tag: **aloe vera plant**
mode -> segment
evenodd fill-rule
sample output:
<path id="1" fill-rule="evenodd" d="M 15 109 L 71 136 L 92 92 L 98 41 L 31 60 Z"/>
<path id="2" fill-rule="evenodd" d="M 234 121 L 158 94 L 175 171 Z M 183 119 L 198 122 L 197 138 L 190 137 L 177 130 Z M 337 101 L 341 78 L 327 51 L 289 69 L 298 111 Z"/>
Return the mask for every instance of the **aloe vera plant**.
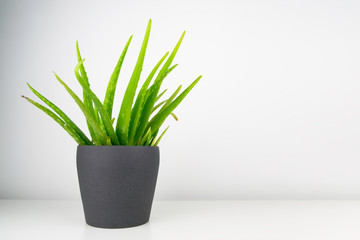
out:
<path id="1" fill-rule="evenodd" d="M 27 97 L 21 96 L 41 110 L 56 121 L 60 126 L 64 128 L 73 139 L 80 145 L 123 145 L 156 146 L 159 142 L 169 127 L 169 126 L 159 134 L 160 129 L 167 117 L 172 116 L 177 120 L 177 116 L 173 112 L 174 110 L 198 82 L 201 78 L 201 75 L 197 78 L 184 90 L 179 94 L 181 88 L 181 84 L 168 99 L 160 101 L 162 97 L 167 90 L 160 92 L 163 81 L 166 77 L 177 65 L 171 65 L 184 37 L 185 31 L 181 36 L 175 47 L 171 53 L 168 52 L 159 60 L 145 80 L 137 94 L 136 91 L 138 88 L 150 34 L 151 24 L 151 20 L 149 20 L 145 35 L 139 55 L 121 103 L 121 107 L 116 122 L 113 113 L 113 108 L 114 98 L 121 68 L 132 39 L 131 35 L 124 48 L 108 83 L 104 100 L 102 102 L 91 88 L 84 65 L 84 60 L 81 56 L 78 43 L 76 43 L 77 58 L 78 62 L 75 68 L 75 74 L 76 78 L 83 90 L 83 97 L 81 100 L 58 75 L 54 73 L 56 79 L 65 89 L 74 100 L 85 116 L 90 136 L 90 140 L 83 132 L 63 111 L 28 84 L 29 89 L 46 105 L 37 102 Z"/>

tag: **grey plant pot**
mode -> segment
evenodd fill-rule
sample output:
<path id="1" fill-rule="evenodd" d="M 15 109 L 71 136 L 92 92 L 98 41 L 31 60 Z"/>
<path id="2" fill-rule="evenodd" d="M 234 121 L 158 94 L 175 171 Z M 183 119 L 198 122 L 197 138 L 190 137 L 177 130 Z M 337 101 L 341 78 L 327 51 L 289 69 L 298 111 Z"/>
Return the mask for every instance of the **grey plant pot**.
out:
<path id="1" fill-rule="evenodd" d="M 149 221 L 153 198 L 157 179 L 159 164 L 159 148 L 154 146 L 87 146 L 79 145 L 77 149 L 77 167 L 80 189 L 86 222 L 89 225 L 102 228 L 123 228 L 141 225 Z"/>

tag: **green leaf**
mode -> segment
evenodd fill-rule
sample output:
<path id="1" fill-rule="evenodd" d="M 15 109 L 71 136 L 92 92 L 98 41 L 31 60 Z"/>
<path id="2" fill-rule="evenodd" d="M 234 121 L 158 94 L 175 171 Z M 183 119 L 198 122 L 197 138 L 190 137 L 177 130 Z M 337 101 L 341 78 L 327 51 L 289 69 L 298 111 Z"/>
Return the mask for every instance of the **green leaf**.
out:
<path id="1" fill-rule="evenodd" d="M 173 71 L 173 69 L 175 69 L 178 65 L 179 64 L 175 64 L 175 65 L 169 68 L 167 72 L 167 75 Z"/>
<path id="2" fill-rule="evenodd" d="M 63 111 L 50 101 L 38 92 L 32 87 L 31 87 L 29 83 L 27 83 L 28 86 L 33 93 L 46 104 L 58 114 L 69 127 L 73 129 L 82 140 L 88 145 L 92 145 L 92 143 L 81 130 Z"/>
<path id="3" fill-rule="evenodd" d="M 80 71 L 83 78 L 85 82 L 89 85 L 89 81 L 87 75 L 87 73 L 86 73 L 84 65 L 83 64 L 80 68 Z M 82 60 L 82 59 L 79 48 L 78 41 L 76 41 L 76 45 L 77 55 L 78 62 L 81 62 Z M 85 95 L 87 95 L 87 94 L 84 90 Z"/>
<path id="4" fill-rule="evenodd" d="M 149 128 L 144 136 L 141 140 L 139 144 L 140 146 L 144 146 L 148 144 L 145 143 L 148 143 L 150 141 L 151 137 L 151 128 Z"/>
<path id="5" fill-rule="evenodd" d="M 121 144 L 128 145 L 128 136 L 129 126 L 131 114 L 131 110 L 138 83 L 142 69 L 143 64 L 146 50 L 149 38 L 151 26 L 151 20 L 150 18 L 147 28 L 143 42 L 139 55 L 138 59 L 130 80 L 125 93 L 123 99 L 116 126 L 116 133 L 118 137 Z"/>
<path id="6" fill-rule="evenodd" d="M 173 100 L 177 95 L 181 89 L 182 85 L 181 84 L 169 98 L 160 110 L 161 111 L 163 110 L 170 105 Z"/>
<path id="7" fill-rule="evenodd" d="M 178 117 L 172 112 L 170 113 L 176 121 L 178 121 Z"/>
<path id="8" fill-rule="evenodd" d="M 99 112 L 96 107 L 95 105 L 94 107 L 94 115 L 95 119 L 99 124 L 100 122 L 100 127 L 102 124 L 100 120 L 99 113 Z M 104 128 L 101 129 L 106 130 Z"/>
<path id="9" fill-rule="evenodd" d="M 161 86 L 161 84 L 163 80 L 177 65 L 177 64 L 170 68 L 170 66 L 173 60 L 174 59 L 179 48 L 185 35 L 185 31 L 184 31 L 177 43 L 168 59 L 167 60 L 157 76 L 157 77 L 154 82 L 154 88 L 155 86 L 154 92 L 155 90 L 157 95 L 158 93 L 158 92 Z"/>
<path id="10" fill-rule="evenodd" d="M 157 146 L 164 135 L 170 126 L 168 126 L 161 134 L 157 140 L 156 140 L 154 144 L 153 142 L 153 146 Z"/>
<path id="11" fill-rule="evenodd" d="M 160 111 L 167 107 L 173 100 L 176 97 L 182 86 L 181 84 L 176 90 L 170 97 L 170 98 L 161 102 L 155 106 L 153 108 L 151 113 L 152 113 L 157 110 L 160 106 L 164 105 L 161 109 Z M 175 120 L 178 121 L 178 119 L 176 115 L 172 113 L 171 113 Z"/>
<path id="12" fill-rule="evenodd" d="M 168 116 L 168 115 L 172 113 L 172 112 L 180 103 L 186 96 L 191 90 L 198 82 L 201 78 L 203 76 L 199 76 L 195 81 L 190 84 L 178 97 L 165 108 L 157 113 L 151 120 L 148 125 L 146 129 L 146 130 L 150 128 L 154 130 L 153 131 L 158 129 L 163 123 Z"/>
<path id="13" fill-rule="evenodd" d="M 96 114 L 94 110 L 92 102 L 85 90 L 83 90 L 83 101 L 85 106 L 86 106 L 90 113 L 97 121 L 99 123 L 98 119 L 96 118 Z M 99 140 L 96 135 L 94 131 L 91 126 L 91 125 L 87 120 L 87 125 L 91 136 L 93 140 L 98 142 Z M 86 71 L 85 72 L 85 67 L 82 65 L 80 69 L 81 74 L 84 80 L 88 86 L 90 86 Z M 82 59 L 79 48 L 78 41 L 76 41 L 76 47 L 78 63 L 82 61 Z"/>
<path id="14" fill-rule="evenodd" d="M 160 60 L 153 69 L 144 83 L 141 88 L 139 92 L 135 103 L 131 113 L 131 118 L 129 128 L 128 144 L 132 145 L 133 144 L 133 140 L 136 130 L 138 126 L 139 120 L 144 102 L 144 100 L 145 94 L 150 83 L 153 77 L 160 66 L 167 56 L 168 52 L 160 59 Z"/>
<path id="15" fill-rule="evenodd" d="M 171 54 L 159 72 L 155 80 L 153 85 L 149 88 L 146 95 L 147 95 L 145 104 L 142 112 L 140 117 L 141 121 L 136 131 L 134 139 L 134 142 L 137 142 L 143 134 L 144 133 L 153 108 L 155 104 L 158 94 L 160 88 L 163 80 L 166 76 L 168 73 L 169 68 L 180 46 L 185 34 L 185 31 L 180 38 Z"/>
<path id="16" fill-rule="evenodd" d="M 96 133 L 95 134 L 95 130 L 91 127 L 91 123 L 89 123 L 89 122 L 86 118 L 86 122 L 88 127 L 89 132 L 93 142 L 97 145 L 101 145 L 103 144 L 98 144 L 101 142 Z M 99 123 L 95 117 L 95 121 L 98 125 Z"/>
<path id="17" fill-rule="evenodd" d="M 167 90 L 166 88 L 165 90 L 158 95 L 155 101 L 156 102 L 162 97 Z"/>
<path id="18" fill-rule="evenodd" d="M 152 92 L 156 90 L 155 89 L 159 86 L 160 82 L 156 82 L 158 83 L 154 84 L 147 89 L 149 90 L 147 90 L 145 99 L 147 99 Z M 179 65 L 177 64 L 168 69 L 167 73 L 165 74 L 164 78 L 177 66 Z M 155 104 L 167 90 L 166 88 L 165 90 L 158 95 L 155 101 Z"/>
<path id="19" fill-rule="evenodd" d="M 104 125 L 101 120 L 100 115 L 99 117 L 99 112 L 96 107 L 95 105 L 94 108 L 94 118 L 99 125 L 101 129 L 105 132 L 106 132 Z M 94 134 L 96 139 L 96 136 L 94 132 L 91 127 L 88 129 L 94 133 L 93 136 Z"/>
<path id="20" fill-rule="evenodd" d="M 110 118 L 112 118 L 112 114 L 114 98 L 116 87 L 118 80 L 121 68 L 127 51 L 130 43 L 132 39 L 132 36 L 131 36 L 125 46 L 123 50 L 115 68 L 112 74 L 108 84 L 104 101 L 103 105 Z"/>
<path id="21" fill-rule="evenodd" d="M 87 144 L 76 132 L 59 117 L 49 109 L 39 103 L 38 103 L 27 97 L 23 96 L 21 96 L 38 108 L 48 115 L 57 122 L 60 126 L 66 130 L 71 137 L 80 145 L 87 145 Z"/>
<path id="22" fill-rule="evenodd" d="M 79 74 L 79 69 L 82 64 L 83 64 L 84 60 L 84 59 L 80 62 L 79 62 L 75 68 L 75 74 L 78 81 L 82 87 L 87 93 L 90 98 L 94 103 L 96 107 L 99 112 L 101 118 L 101 122 L 104 124 L 107 135 L 109 136 L 113 145 L 119 145 L 119 142 L 114 130 L 112 126 L 111 120 L 99 99 L 86 83 L 83 78 Z"/>
<path id="23" fill-rule="evenodd" d="M 156 131 L 152 133 L 151 139 L 149 143 L 149 146 L 153 146 L 153 143 L 155 143 L 156 137 L 159 131 L 160 130 L 156 130 Z"/>
<path id="24" fill-rule="evenodd" d="M 152 113 L 155 111 L 165 103 L 168 101 L 166 100 L 163 101 L 158 104 L 154 106 L 151 112 Z"/>
<path id="25" fill-rule="evenodd" d="M 98 141 L 94 139 L 96 145 L 106 145 L 107 137 L 106 133 L 101 129 L 95 119 L 91 114 L 87 108 L 77 95 L 54 73 L 58 81 L 64 86 L 66 90 L 71 96 L 75 101 L 85 116 L 91 127 L 94 131 L 99 140 L 99 142 L 96 142 Z"/>
<path id="26" fill-rule="evenodd" d="M 133 141 L 136 142 L 138 142 L 142 137 L 143 133 L 146 133 L 145 129 L 147 125 L 149 117 L 150 117 L 152 109 L 153 109 L 153 104 L 152 104 L 156 98 L 156 91 L 152 92 L 145 102 L 141 115 L 139 125 L 136 130 L 135 136 Z"/>

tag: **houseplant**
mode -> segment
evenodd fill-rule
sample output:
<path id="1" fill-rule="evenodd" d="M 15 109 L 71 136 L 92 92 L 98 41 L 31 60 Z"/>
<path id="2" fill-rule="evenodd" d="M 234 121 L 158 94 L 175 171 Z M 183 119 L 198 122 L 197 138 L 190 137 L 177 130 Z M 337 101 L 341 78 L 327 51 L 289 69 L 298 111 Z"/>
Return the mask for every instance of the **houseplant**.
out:
<path id="1" fill-rule="evenodd" d="M 178 65 L 171 65 L 183 39 L 185 31 L 181 36 L 171 54 L 167 53 L 161 58 L 147 77 L 136 95 L 137 86 L 139 82 L 151 28 L 151 20 L 149 20 L 142 46 L 137 61 L 125 92 L 117 119 L 113 118 L 113 105 L 116 87 L 122 65 L 132 38 L 130 37 L 123 50 L 109 81 L 103 103 L 91 89 L 84 65 L 84 60 L 81 56 L 78 43 L 76 45 L 78 63 L 75 68 L 75 76 L 83 90 L 83 99 L 79 98 L 55 72 L 55 77 L 74 100 L 85 116 L 91 138 L 87 137 L 84 133 L 63 111 L 28 84 L 30 89 L 47 107 L 27 97 L 23 97 L 52 118 L 78 143 L 77 154 L 77 165 L 80 189 L 86 221 L 89 225 L 106 228 L 118 228 L 136 226 L 146 223 L 149 219 L 156 182 L 159 163 L 159 149 L 157 145 L 167 130 L 159 131 L 166 118 L 171 115 L 177 119 L 173 111 L 198 82 L 201 75 L 179 94 L 181 85 L 165 100 L 161 100 L 166 90 L 160 91 L 164 78 Z"/>

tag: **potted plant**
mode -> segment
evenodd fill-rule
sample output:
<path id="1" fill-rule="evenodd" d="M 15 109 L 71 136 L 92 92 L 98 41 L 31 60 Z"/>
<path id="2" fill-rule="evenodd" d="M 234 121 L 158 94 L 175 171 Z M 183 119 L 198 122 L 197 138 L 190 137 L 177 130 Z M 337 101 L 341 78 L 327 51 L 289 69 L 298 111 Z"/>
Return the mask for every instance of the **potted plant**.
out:
<path id="1" fill-rule="evenodd" d="M 160 100 L 166 91 L 160 91 L 164 78 L 178 65 L 171 65 L 184 37 L 185 31 L 182 35 L 170 55 L 166 53 L 154 67 L 143 83 L 136 96 L 136 92 L 143 65 L 151 27 L 151 20 L 149 20 L 139 56 L 125 92 L 117 119 L 113 118 L 113 102 L 120 71 L 132 37 L 128 39 L 109 81 L 104 100 L 100 100 L 90 87 L 89 81 L 79 49 L 78 42 L 76 46 L 78 63 L 75 68 L 75 75 L 83 90 L 83 99 L 79 98 L 58 75 L 54 73 L 56 78 L 74 100 L 85 116 L 91 138 L 88 138 L 80 128 L 59 108 L 28 84 L 30 89 L 47 107 L 27 97 L 22 96 L 57 122 L 78 143 L 77 152 L 77 166 L 80 189 L 86 221 L 91 226 L 106 228 L 120 228 L 136 226 L 146 223 L 149 219 L 157 178 L 159 163 L 159 142 L 169 127 L 165 128 L 160 134 L 160 128 L 167 117 L 171 115 L 177 120 L 173 111 L 198 82 L 201 76 L 194 81 L 183 91 L 179 94 L 181 85 L 165 100 Z"/>

